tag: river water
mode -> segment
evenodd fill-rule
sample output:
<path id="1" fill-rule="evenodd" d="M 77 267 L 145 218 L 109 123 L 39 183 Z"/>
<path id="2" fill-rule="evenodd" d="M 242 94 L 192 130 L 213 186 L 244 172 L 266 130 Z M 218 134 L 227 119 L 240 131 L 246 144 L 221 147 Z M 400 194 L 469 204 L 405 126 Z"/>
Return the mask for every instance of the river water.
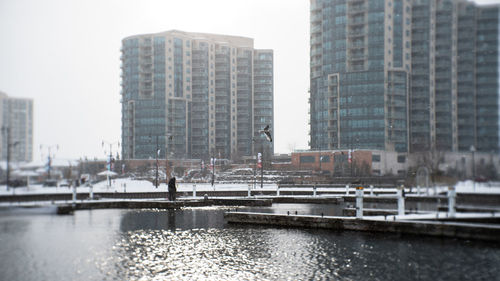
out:
<path id="1" fill-rule="evenodd" d="M 157 210 L 96 210 L 76 211 L 74 215 L 62 216 L 54 215 L 54 208 L 0 210 L 0 280 L 434 280 L 500 280 L 500 245 L 474 241 L 423 237 L 307 229 L 295 229 L 225 224 L 223 218 L 224 207 L 198 208 L 171 211 Z M 324 205 L 320 211 L 316 205 L 300 205 L 280 204 L 266 210 L 273 212 L 324 213 L 328 215 L 338 212 Z"/>

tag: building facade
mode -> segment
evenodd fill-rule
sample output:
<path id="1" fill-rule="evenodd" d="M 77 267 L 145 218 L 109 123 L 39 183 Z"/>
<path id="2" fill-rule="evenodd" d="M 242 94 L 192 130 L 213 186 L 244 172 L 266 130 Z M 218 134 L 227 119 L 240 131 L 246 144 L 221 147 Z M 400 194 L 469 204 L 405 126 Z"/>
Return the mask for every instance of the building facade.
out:
<path id="1" fill-rule="evenodd" d="M 311 149 L 317 150 L 330 149 L 352 149 L 361 148 L 385 150 L 407 151 L 408 138 L 407 127 L 408 88 L 411 59 L 405 50 L 410 41 L 410 35 L 404 31 L 410 11 L 403 8 L 402 1 L 395 1 L 394 5 L 389 5 L 393 1 L 343 0 L 311 0 L 311 74 L 310 91 Z"/>
<path id="2" fill-rule="evenodd" d="M 412 41 L 411 51 L 412 55 L 410 126 L 411 151 L 437 150 L 442 151 L 469 151 L 472 145 L 479 151 L 490 152 L 499 150 L 499 87 L 498 83 L 499 75 L 498 69 L 499 65 L 499 6 L 478 6 L 472 2 L 464 1 L 412 1 L 412 23 L 411 27 Z"/>
<path id="3" fill-rule="evenodd" d="M 9 147 L 10 145 L 10 161 L 23 162 L 31 162 L 33 158 L 33 100 L 24 98 L 15 98 L 9 97 L 4 93 L 0 92 L 0 121 L 1 127 L 0 150 L 1 159 L 6 161 Z"/>
<path id="4" fill-rule="evenodd" d="M 158 148 L 160 158 L 168 157 L 206 159 L 213 157 L 231 159 L 252 155 L 261 150 L 273 154 L 273 143 L 268 143 L 259 131 L 267 125 L 273 126 L 273 50 L 258 50 L 253 48 L 253 39 L 243 37 L 185 32 L 174 30 L 155 34 L 138 35 L 125 38 L 122 42 L 122 100 L 122 154 L 124 159 L 143 159 L 154 158 Z"/>
<path id="5" fill-rule="evenodd" d="M 500 146 L 499 137 L 499 44 L 499 6 L 480 6 L 464 0 L 311 0 L 310 77 L 310 145 L 312 150 L 335 149 L 370 149 L 400 152 L 414 152 L 430 150 L 455 151 L 468 151 L 472 145 L 479 151 L 498 151 Z"/>

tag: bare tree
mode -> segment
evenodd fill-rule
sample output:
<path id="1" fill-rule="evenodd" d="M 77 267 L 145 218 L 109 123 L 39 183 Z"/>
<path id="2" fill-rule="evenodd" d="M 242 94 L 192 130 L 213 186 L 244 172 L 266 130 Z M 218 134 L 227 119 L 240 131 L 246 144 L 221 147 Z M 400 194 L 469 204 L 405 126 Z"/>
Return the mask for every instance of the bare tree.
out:
<path id="1" fill-rule="evenodd" d="M 443 163 L 444 163 L 444 157 L 445 153 L 443 151 L 439 151 L 434 149 L 424 152 L 417 153 L 417 164 L 419 167 L 423 167 L 422 166 L 427 168 L 430 174 L 431 178 L 431 182 L 434 183 L 436 179 L 436 175 L 437 176 L 441 175 L 442 172 L 439 170 L 439 166 Z"/>

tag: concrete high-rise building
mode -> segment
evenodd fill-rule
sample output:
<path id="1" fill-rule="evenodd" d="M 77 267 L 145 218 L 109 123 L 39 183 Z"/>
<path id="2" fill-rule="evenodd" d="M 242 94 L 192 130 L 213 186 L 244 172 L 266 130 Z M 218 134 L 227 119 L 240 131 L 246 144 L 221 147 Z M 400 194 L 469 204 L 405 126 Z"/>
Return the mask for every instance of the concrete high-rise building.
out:
<path id="1" fill-rule="evenodd" d="M 8 152 L 8 145 L 10 142 L 10 161 L 27 162 L 32 161 L 33 155 L 33 100 L 31 99 L 9 97 L 4 93 L 0 92 L 0 121 L 1 127 L 0 150 L 1 159 L 6 161 Z"/>
<path id="2" fill-rule="evenodd" d="M 266 125 L 273 126 L 273 50 L 256 50 L 253 46 L 253 38 L 197 33 L 190 33 L 173 30 L 161 33 L 138 35 L 125 38 L 122 42 L 122 92 L 122 154 L 124 159 L 143 159 L 155 157 L 156 147 L 160 148 L 160 158 L 169 157 L 207 159 L 211 157 L 234 159 L 255 154 L 263 149 L 267 153 L 273 153 L 273 144 L 265 141 L 265 137 L 259 131 Z"/>
<path id="3" fill-rule="evenodd" d="M 361 148 L 403 152 L 412 152 L 432 150 L 455 151 L 467 151 L 473 144 L 478 151 L 498 151 L 500 146 L 499 97 L 499 6 L 479 6 L 465 0 L 311 0 L 310 85 L 310 145 L 313 150 Z"/>

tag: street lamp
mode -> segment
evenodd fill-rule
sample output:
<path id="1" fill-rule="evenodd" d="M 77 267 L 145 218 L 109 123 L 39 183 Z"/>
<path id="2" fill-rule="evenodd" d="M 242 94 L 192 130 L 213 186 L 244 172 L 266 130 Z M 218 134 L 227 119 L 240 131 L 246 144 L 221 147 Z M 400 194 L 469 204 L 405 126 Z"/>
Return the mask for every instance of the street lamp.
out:
<path id="1" fill-rule="evenodd" d="M 160 152 L 160 149 L 158 147 L 158 134 L 156 137 L 156 147 L 155 158 L 156 162 L 155 179 L 155 187 L 158 188 L 158 173 L 159 165 L 158 160 Z M 150 139 L 152 139 L 152 136 L 150 136 Z"/>
<path id="2" fill-rule="evenodd" d="M 170 142 L 173 138 L 173 136 L 172 134 L 168 134 L 166 135 L 165 148 L 165 173 L 166 181 L 168 182 L 169 177 L 168 168 L 168 150 L 169 140 Z"/>
<path id="3" fill-rule="evenodd" d="M 8 127 L 3 127 L 1 128 L 2 134 L 6 134 L 7 142 L 7 146 L 6 173 L 6 190 L 9 191 L 10 171 L 10 157 L 11 147 L 14 147 L 19 144 L 19 141 L 17 141 L 12 144 L 10 142 L 10 135 L 11 137 L 10 130 L 12 128 Z"/>
<path id="4" fill-rule="evenodd" d="M 211 159 L 211 164 L 212 174 L 211 183 L 212 187 L 214 187 L 215 190 L 214 184 L 215 178 L 215 171 L 216 159 L 217 158 L 213 157 Z"/>
<path id="5" fill-rule="evenodd" d="M 106 143 L 107 144 L 109 145 L 109 155 L 107 155 L 106 150 L 104 152 L 108 157 L 107 162 L 107 171 L 108 169 L 107 177 L 108 187 L 110 187 L 111 186 L 110 173 L 113 169 L 112 164 L 113 166 L 113 159 L 112 148 L 113 144 L 117 144 L 118 148 L 120 147 L 120 143 L 119 141 L 115 142 L 110 142 L 103 140 L 102 141 L 102 145 L 103 149 Z"/>
<path id="6" fill-rule="evenodd" d="M 40 145 L 40 149 L 41 151 L 44 147 L 45 148 L 48 150 L 47 163 L 47 179 L 50 180 L 51 178 L 52 159 L 55 158 L 55 154 L 51 152 L 54 147 L 58 152 L 59 147 L 56 143 L 56 145 L 42 145 L 44 144 Z"/>
<path id="7" fill-rule="evenodd" d="M 472 165 L 473 181 L 473 189 L 475 193 L 476 188 L 475 181 L 476 176 L 474 175 L 476 174 L 475 167 L 475 158 L 474 156 L 476 149 L 473 144 L 472 146 L 471 144 L 470 149 L 470 150 L 472 154 Z"/>

